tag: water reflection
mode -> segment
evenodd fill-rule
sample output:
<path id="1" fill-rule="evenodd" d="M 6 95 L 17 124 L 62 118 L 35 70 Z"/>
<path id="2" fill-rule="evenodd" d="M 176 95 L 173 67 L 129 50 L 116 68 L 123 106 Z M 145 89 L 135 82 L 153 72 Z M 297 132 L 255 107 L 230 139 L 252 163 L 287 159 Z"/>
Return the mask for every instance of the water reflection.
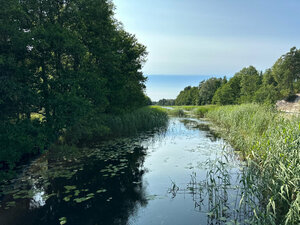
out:
<path id="1" fill-rule="evenodd" d="M 211 140 L 213 142 L 214 142 L 221 138 L 220 137 L 218 134 L 211 129 L 209 122 L 201 120 L 193 119 L 184 119 L 180 120 L 185 126 L 187 129 L 191 129 L 205 131 L 205 136 Z"/>
<path id="2" fill-rule="evenodd" d="M 96 225 L 127 224 L 131 225 L 166 224 L 224 224 L 235 219 L 235 205 L 239 198 L 234 185 L 238 185 L 240 173 L 240 164 L 232 152 L 224 152 L 224 141 L 217 136 L 209 127 L 208 122 L 192 119 L 184 119 L 174 118 L 170 120 L 169 128 L 141 134 L 136 137 L 125 138 L 107 142 L 92 148 L 78 149 L 61 147 L 36 160 L 29 166 L 23 170 L 23 174 L 10 185 L 3 186 L 4 192 L 1 198 L 0 217 L 0 224 L 28 225 L 53 224 Z M 236 217 L 241 223 L 242 217 Z"/>
<path id="3" fill-rule="evenodd" d="M 147 148 L 141 145 L 142 142 L 150 143 L 157 137 L 162 137 L 164 132 L 160 130 L 155 132 L 140 135 L 139 137 L 127 139 L 122 139 L 100 145 L 93 149 L 82 149 L 78 151 L 74 149 L 59 149 L 44 156 L 34 162 L 24 170 L 23 174 L 10 185 L 2 186 L 6 189 L 1 198 L 0 220 L 0 224 L 10 225 L 11 224 L 33 225 L 38 224 L 59 224 L 65 216 L 67 224 L 126 224 L 130 216 L 134 215 L 137 207 L 146 207 L 148 200 L 145 190 L 146 186 L 141 180 L 145 172 L 144 163 Z"/>

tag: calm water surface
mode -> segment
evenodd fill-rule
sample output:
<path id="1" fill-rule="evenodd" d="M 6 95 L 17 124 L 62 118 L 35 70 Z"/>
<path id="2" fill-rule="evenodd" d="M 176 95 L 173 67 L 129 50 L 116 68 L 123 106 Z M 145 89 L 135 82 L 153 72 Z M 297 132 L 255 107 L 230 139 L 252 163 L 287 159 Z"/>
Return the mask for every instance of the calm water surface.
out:
<path id="1" fill-rule="evenodd" d="M 74 149 L 58 149 L 41 157 L 28 166 L 24 167 L 22 173 L 17 180 L 1 185 L 0 220 L 0 225 L 39 225 L 44 224 L 105 225 L 118 224 L 141 225 L 154 225 L 238 224 L 246 224 L 248 217 L 252 216 L 247 207 L 240 207 L 239 202 L 244 193 L 241 180 L 243 175 L 242 165 L 228 145 L 221 139 L 217 137 L 210 130 L 207 122 L 194 119 L 171 118 L 167 128 L 139 135 L 135 137 L 120 139 L 104 143 L 95 147 L 78 151 Z"/>

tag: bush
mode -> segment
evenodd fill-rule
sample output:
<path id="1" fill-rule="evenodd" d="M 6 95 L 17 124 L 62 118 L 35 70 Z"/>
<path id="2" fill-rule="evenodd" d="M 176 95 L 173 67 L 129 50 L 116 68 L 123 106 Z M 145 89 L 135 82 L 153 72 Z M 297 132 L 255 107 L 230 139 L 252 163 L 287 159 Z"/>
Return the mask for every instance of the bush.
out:
<path id="1" fill-rule="evenodd" d="M 16 165 L 19 162 L 27 156 L 35 155 L 45 149 L 47 145 L 47 142 L 45 136 L 45 130 L 40 122 L 36 120 L 32 120 L 26 119 L 14 123 L 10 122 L 3 122 L 0 127 L 0 146 L 1 144 L 0 153 L 0 180 L 7 179 L 11 177 L 12 173 L 11 169 L 13 169 Z"/>

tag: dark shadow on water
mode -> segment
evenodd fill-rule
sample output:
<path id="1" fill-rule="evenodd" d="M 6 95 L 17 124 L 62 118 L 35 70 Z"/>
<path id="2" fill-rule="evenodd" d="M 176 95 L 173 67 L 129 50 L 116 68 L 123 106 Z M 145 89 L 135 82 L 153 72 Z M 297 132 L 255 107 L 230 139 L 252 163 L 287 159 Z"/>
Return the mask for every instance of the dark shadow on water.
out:
<path id="1" fill-rule="evenodd" d="M 188 224 L 245 224 L 245 220 L 252 215 L 248 206 L 256 201 L 245 186 L 240 182 L 248 178 L 241 170 L 231 147 L 227 153 L 220 145 L 224 142 L 210 128 L 205 120 L 175 118 L 170 121 L 169 128 L 139 134 L 134 137 L 118 139 L 99 144 L 94 144 L 93 147 L 80 149 L 72 147 L 58 146 L 50 152 L 37 159 L 25 168 L 18 178 L 5 185 L 0 185 L 0 225 L 55 225 L 59 224 L 74 225 L 114 225 L 137 224 L 141 225 L 160 224 L 178 224 L 178 221 L 184 221 Z M 168 181 L 163 180 L 168 176 L 172 180 L 168 189 Z M 241 202 L 245 202 L 242 207 L 238 206 Z M 174 209 L 178 214 L 174 215 Z"/>
<path id="2" fill-rule="evenodd" d="M 12 185 L 7 188 L 4 184 L 0 187 L 5 189 L 2 194 L 0 205 L 0 224 L 9 225 L 39 225 L 44 224 L 50 225 L 65 224 L 88 225 L 127 224 L 128 218 L 135 214 L 137 207 L 146 206 L 148 202 L 145 192 L 146 187 L 142 181 L 142 177 L 145 172 L 143 166 L 147 149 L 141 146 L 141 142 L 146 140 L 158 138 L 163 135 L 164 131 L 159 131 L 155 132 L 147 133 L 136 138 L 124 139 L 113 141 L 101 145 L 94 149 L 60 149 L 37 160 L 25 169 L 20 178 L 12 181 Z"/>

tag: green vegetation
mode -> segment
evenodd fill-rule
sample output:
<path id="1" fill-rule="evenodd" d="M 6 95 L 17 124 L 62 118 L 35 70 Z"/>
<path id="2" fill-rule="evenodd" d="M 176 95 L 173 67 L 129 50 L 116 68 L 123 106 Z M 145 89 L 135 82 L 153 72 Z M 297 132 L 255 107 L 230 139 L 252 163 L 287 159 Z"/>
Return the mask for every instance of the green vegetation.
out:
<path id="1" fill-rule="evenodd" d="M 184 89 L 184 90 L 180 92 L 175 101 L 175 105 L 197 105 L 197 99 L 196 97 L 198 92 L 198 88 L 197 87 L 193 87 L 189 86 L 185 88 Z"/>
<path id="2" fill-rule="evenodd" d="M 295 117 L 288 119 L 283 117 L 272 108 L 255 104 L 248 104 L 237 106 L 224 106 L 208 112 L 206 116 L 223 129 L 222 134 L 233 146 L 243 154 L 244 158 L 248 159 L 249 169 L 249 173 L 245 178 L 248 188 L 251 188 L 259 201 L 260 205 L 254 208 L 258 224 L 297 224 L 300 219 L 300 152 L 300 117 Z"/>
<path id="3" fill-rule="evenodd" d="M 179 108 L 175 108 L 174 110 L 169 110 L 168 113 L 169 115 L 177 117 L 185 117 L 186 115 L 185 111 L 184 110 Z"/>
<path id="4" fill-rule="evenodd" d="M 209 112 L 218 108 L 220 106 L 212 105 L 206 105 L 204 106 L 199 106 L 194 109 L 192 113 L 198 117 L 205 117 L 205 115 Z"/>
<path id="5" fill-rule="evenodd" d="M 219 78 L 211 78 L 205 81 L 202 81 L 199 85 L 199 93 L 197 99 L 197 104 L 200 105 L 207 105 L 212 103 L 212 100 L 215 93 L 219 88 L 227 83 L 227 80 L 225 76 L 223 79 Z"/>
<path id="6" fill-rule="evenodd" d="M 220 107 L 216 105 L 204 105 L 202 106 L 178 106 L 166 107 L 166 108 L 159 106 L 152 106 L 152 108 L 154 108 L 164 112 L 171 116 L 179 117 L 194 116 L 203 118 L 208 112 L 216 109 Z"/>
<path id="7" fill-rule="evenodd" d="M 171 108 L 177 109 L 181 109 L 187 111 L 192 111 L 197 108 L 199 108 L 199 106 L 191 105 L 183 105 L 181 106 L 174 106 Z"/>
<path id="8" fill-rule="evenodd" d="M 68 143 L 78 143 L 85 138 L 92 140 L 107 136 L 112 136 L 112 131 L 119 135 L 123 132 L 132 133 L 143 128 L 149 128 L 160 123 L 160 121 L 154 123 L 149 117 L 157 119 L 157 111 L 146 109 L 135 111 L 142 106 L 148 105 L 152 102 L 144 93 L 146 79 L 142 74 L 141 69 L 147 55 L 146 48 L 138 42 L 134 35 L 128 34 L 114 17 L 114 5 L 108 0 L 36 1 L 25 1 L 10 0 L 2 1 L 0 27 L 1 34 L 0 77 L 0 169 L 5 171 L 14 168 L 15 164 L 25 157 L 29 157 L 46 149 L 63 135 Z M 128 115 L 134 110 L 133 116 Z"/>
<path id="9" fill-rule="evenodd" d="M 175 101 L 175 105 L 205 105 L 209 104 L 228 105 L 247 103 L 261 103 L 274 104 L 277 100 L 285 98 L 289 99 L 294 95 L 300 91 L 300 49 L 293 47 L 290 51 L 278 59 L 272 68 L 268 69 L 264 73 L 257 71 L 255 67 L 251 66 L 244 68 L 233 76 L 228 82 L 226 78 L 222 79 L 212 78 L 201 82 L 198 87 L 193 87 L 189 86 L 179 93 Z"/>
<path id="10" fill-rule="evenodd" d="M 201 105 L 212 104 L 229 106 L 198 106 L 189 106 L 192 114 L 208 118 L 221 128 L 223 135 L 241 154 L 248 164 L 247 170 L 243 179 L 244 185 L 247 190 L 243 194 L 242 200 L 247 198 L 249 191 L 255 195 L 256 200 L 245 203 L 255 212 L 254 224 L 298 224 L 300 220 L 300 139 L 300 117 L 284 118 L 272 105 L 278 100 L 283 99 L 292 100 L 294 95 L 300 91 L 300 50 L 294 47 L 287 53 L 278 59 L 274 65 L 263 73 L 258 71 L 252 66 L 243 69 L 237 73 L 229 80 L 213 78 L 203 82 L 197 87 L 186 87 L 177 97 L 175 101 L 176 105 Z M 187 108 L 187 106 L 180 106 L 177 110 Z M 208 91 L 203 91 L 203 87 L 207 87 Z M 207 99 L 201 102 L 200 99 Z M 213 91 L 212 95 L 209 91 Z"/>
<path id="11" fill-rule="evenodd" d="M 175 105 L 175 100 L 173 99 L 162 99 L 157 102 L 153 102 L 154 105 L 167 106 L 171 106 Z"/>
<path id="12" fill-rule="evenodd" d="M 124 114 L 120 115 L 113 115 L 105 114 L 94 116 L 87 117 L 77 123 L 66 132 L 63 136 L 63 142 L 64 142 L 70 145 L 75 144 L 85 145 L 92 142 L 99 142 L 99 140 L 103 140 L 109 138 L 127 136 L 135 134 L 141 131 L 148 130 L 159 127 L 165 127 L 168 120 L 167 112 L 158 107 L 143 107 L 129 113 Z"/>
<path id="13" fill-rule="evenodd" d="M 175 105 L 205 105 L 210 104 L 212 103 L 212 99 L 216 91 L 223 85 L 227 83 L 227 80 L 224 76 L 223 80 L 222 78 L 211 78 L 205 81 L 202 81 L 199 85 L 199 87 L 193 87 L 189 86 L 187 87 L 182 91 L 180 93 L 177 97 L 175 101 Z"/>

